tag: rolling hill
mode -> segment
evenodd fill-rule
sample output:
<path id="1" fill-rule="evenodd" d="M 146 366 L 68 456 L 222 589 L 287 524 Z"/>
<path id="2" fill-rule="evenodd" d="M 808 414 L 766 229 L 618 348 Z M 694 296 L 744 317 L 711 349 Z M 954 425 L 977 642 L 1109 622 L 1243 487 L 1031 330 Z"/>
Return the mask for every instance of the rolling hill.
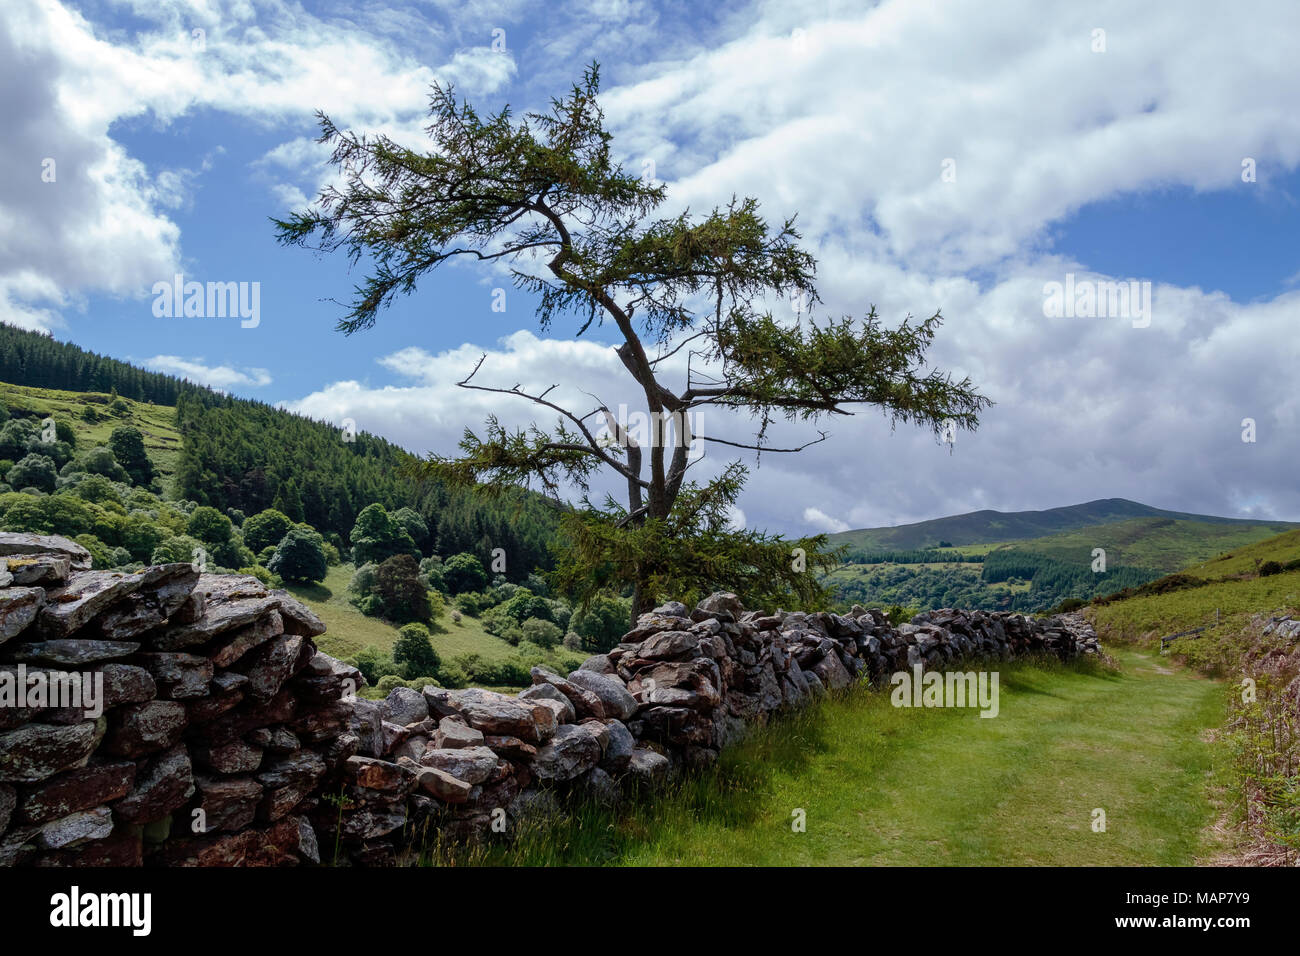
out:
<path id="1" fill-rule="evenodd" d="M 1005 512 L 985 510 L 891 527 L 852 530 L 829 535 L 832 545 L 844 545 L 861 550 L 923 549 L 937 547 L 943 542 L 953 546 L 983 545 L 1034 539 L 1093 526 L 1108 525 L 1139 519 L 1158 519 L 1261 529 L 1250 540 L 1256 540 L 1298 527 L 1300 523 L 1279 521 L 1268 522 L 1168 511 L 1126 499 L 1113 498 L 1039 511 Z"/>

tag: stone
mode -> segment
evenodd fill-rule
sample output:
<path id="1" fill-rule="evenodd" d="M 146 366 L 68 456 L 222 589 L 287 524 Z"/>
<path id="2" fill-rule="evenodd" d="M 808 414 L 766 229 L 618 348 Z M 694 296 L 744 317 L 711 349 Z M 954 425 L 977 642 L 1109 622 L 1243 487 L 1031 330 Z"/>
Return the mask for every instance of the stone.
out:
<path id="1" fill-rule="evenodd" d="M 12 785 L 0 782 L 0 835 L 7 830 L 17 803 L 17 792 Z"/>
<path id="2" fill-rule="evenodd" d="M 10 575 L 10 586 L 39 586 L 49 589 L 64 586 L 71 571 L 71 563 L 69 557 L 62 555 L 45 554 L 0 559 L 0 570 L 8 571 Z"/>
<path id="3" fill-rule="evenodd" d="M 272 753 L 279 754 L 288 754 L 301 749 L 302 744 L 298 736 L 286 727 L 281 726 L 269 729 L 269 738 L 263 746 Z"/>
<path id="4" fill-rule="evenodd" d="M 632 753 L 627 769 L 629 778 L 637 785 L 652 788 L 662 784 L 667 778 L 670 768 L 669 760 L 662 755 L 646 748 L 638 747 Z"/>
<path id="5" fill-rule="evenodd" d="M 499 759 L 496 753 L 486 746 L 457 748 L 431 748 L 425 751 L 420 760 L 421 766 L 437 768 L 470 785 L 480 784 L 487 780 L 496 769 Z"/>
<path id="6" fill-rule="evenodd" d="M 213 665 L 209 659 L 201 656 L 180 652 L 158 652 L 138 655 L 137 659 L 149 672 L 154 680 L 158 696 L 165 699 L 183 699 L 207 696 L 209 684 L 215 673 Z"/>
<path id="7" fill-rule="evenodd" d="M 45 590 L 38 587 L 10 587 L 0 590 L 0 645 L 23 632 L 35 621 L 45 602 Z"/>
<path id="8" fill-rule="evenodd" d="M 619 787 L 606 771 L 598 766 L 592 768 L 579 778 L 577 782 L 577 790 L 590 801 L 599 806 L 609 807 L 618 804 L 623 797 Z"/>
<path id="9" fill-rule="evenodd" d="M 204 766 L 219 773 L 228 774 L 250 773 L 259 769 L 263 760 L 263 748 L 247 743 L 242 740 L 237 740 L 215 746 L 197 746 L 192 749 L 194 759 Z"/>
<path id="10" fill-rule="evenodd" d="M 405 794 L 409 793 L 415 786 L 415 772 L 398 764 L 367 757 L 353 756 L 345 762 L 345 775 L 358 786 L 369 790 Z"/>
<path id="11" fill-rule="evenodd" d="M 515 736 L 530 742 L 542 742 L 555 733 L 556 721 L 554 712 L 534 701 L 520 699 L 494 692 L 471 688 L 454 692 L 455 706 L 469 725 L 487 734 Z M 431 700 L 427 687 L 424 692 L 426 700 Z M 430 702 L 431 711 L 435 711 L 434 704 Z"/>
<path id="12" fill-rule="evenodd" d="M 225 633 L 250 624 L 280 607 L 280 599 L 270 595 L 262 584 L 250 576 L 201 574 L 195 592 L 203 595 L 202 615 L 192 622 L 177 624 L 173 623 L 150 637 L 150 644 L 156 650 L 174 650 L 206 643 Z"/>
<path id="13" fill-rule="evenodd" d="M 107 724 L 106 719 L 102 717 L 95 721 L 86 721 L 68 726 L 56 726 L 40 723 L 31 723 L 0 735 L 0 782 L 25 783 L 38 783 L 63 770 L 83 766 L 103 738 Z"/>
<path id="14" fill-rule="evenodd" d="M 389 693 L 382 706 L 383 719 L 399 725 L 404 726 L 421 721 L 429 716 L 429 707 L 422 694 L 414 689 L 406 687 L 394 687 Z"/>
<path id="15" fill-rule="evenodd" d="M 140 647 L 139 643 L 76 639 L 59 639 L 39 643 L 22 645 L 13 649 L 12 654 L 16 661 L 44 664 L 67 668 L 80 668 L 106 661 L 119 660 L 135 653 Z"/>
<path id="16" fill-rule="evenodd" d="M 66 637 L 84 626 L 109 605 L 137 590 L 145 580 L 145 572 L 131 574 L 109 571 L 79 571 L 71 574 L 65 587 L 49 591 L 46 596 L 46 602 L 37 618 L 36 629 L 43 639 L 50 640 Z"/>
<path id="17" fill-rule="evenodd" d="M 600 698 L 603 706 L 604 717 L 626 720 L 635 714 L 639 705 L 636 699 L 629 693 L 625 684 L 617 675 L 608 675 L 580 669 L 569 674 L 569 680 Z"/>
<path id="18" fill-rule="evenodd" d="M 579 670 L 585 670 L 603 674 L 613 674 L 617 672 L 615 666 L 606 653 L 589 657 L 580 664 Z"/>
<path id="19" fill-rule="evenodd" d="M 309 750 L 304 750 L 267 763 L 254 777 L 268 790 L 273 790 L 288 786 L 312 785 L 323 776 L 326 770 L 325 759 Z"/>
<path id="20" fill-rule="evenodd" d="M 219 638 L 216 648 L 208 656 L 214 668 L 228 668 L 253 649 L 284 633 L 283 619 L 279 611 L 271 611 L 262 618 L 231 633 L 224 634 Z"/>
<path id="21" fill-rule="evenodd" d="M 312 863 L 317 864 L 321 861 L 317 836 L 307 817 L 298 817 L 298 845 L 297 850 L 300 856 Z"/>
<path id="22" fill-rule="evenodd" d="M 161 819 L 184 805 L 195 792 L 191 761 L 186 748 L 182 745 L 172 748 L 150 759 L 143 770 L 138 773 L 134 790 L 112 806 L 116 814 L 129 823 L 146 823 Z"/>
<path id="23" fill-rule="evenodd" d="M 226 831 L 230 832 L 242 830 L 254 822 L 258 806 L 263 796 L 263 786 L 257 781 L 247 776 L 214 777 L 195 775 L 196 808 L 203 811 L 204 833 Z"/>
<path id="24" fill-rule="evenodd" d="M 552 683 L 543 682 L 535 684 L 519 693 L 520 698 L 539 701 L 550 700 L 560 705 L 557 716 L 559 723 L 573 723 L 577 721 L 576 710 L 572 701 Z"/>
<path id="25" fill-rule="evenodd" d="M 256 649 L 244 659 L 236 670 L 249 678 L 248 693 L 254 700 L 267 701 L 274 697 L 293 673 L 298 660 L 304 649 L 304 638 L 296 635 L 282 635 Z"/>
<path id="26" fill-rule="evenodd" d="M 200 574 L 188 563 L 174 563 L 153 567 L 141 572 L 143 579 L 135 591 L 115 603 L 95 619 L 94 626 L 106 640 L 132 640 L 163 625 L 184 606 L 191 596 Z"/>
<path id="27" fill-rule="evenodd" d="M 28 824 L 42 824 L 103 805 L 127 795 L 133 788 L 137 768 L 134 762 L 107 760 L 63 772 L 26 791 L 18 808 L 19 817 Z"/>
<path id="28" fill-rule="evenodd" d="M 710 595 L 697 604 L 695 612 L 699 614 L 708 615 L 724 621 L 738 621 L 743 613 L 743 607 L 737 595 L 729 592 L 719 592 Z"/>
<path id="29" fill-rule="evenodd" d="M 57 535 L 39 535 L 16 532 L 0 532 L 0 557 L 50 556 L 68 559 L 70 566 L 73 570 L 89 570 L 92 565 L 92 556 L 86 548 L 65 537 Z"/>
<path id="30" fill-rule="evenodd" d="M 46 849 L 58 849 L 75 846 L 88 841 L 107 838 L 113 831 L 112 812 L 106 805 L 89 810 L 81 811 L 47 823 L 42 827 L 37 838 L 39 845 Z"/>
<path id="31" fill-rule="evenodd" d="M 682 630 L 672 630 L 658 632 L 649 637 L 639 645 L 637 652 L 640 657 L 649 660 L 670 660 L 693 656 L 698 649 L 699 637 L 691 632 Z"/>
<path id="32" fill-rule="evenodd" d="M 458 716 L 463 716 L 457 701 L 457 692 L 426 684 L 421 691 L 429 708 L 430 714 L 435 717 Z"/>
<path id="33" fill-rule="evenodd" d="M 144 703 L 127 705 L 112 712 L 111 727 L 105 742 L 105 749 L 112 754 L 133 758 L 172 747 L 181 737 L 189 720 L 185 705 L 177 701 L 155 700 Z"/>
<path id="34" fill-rule="evenodd" d="M 584 773 L 597 765 L 602 756 L 602 750 L 598 734 L 585 724 L 560 726 L 551 740 L 539 749 L 529 766 L 534 778 L 544 782 L 560 782 L 570 780 Z"/>
<path id="35" fill-rule="evenodd" d="M 837 653 L 832 652 L 827 654 L 812 667 L 812 672 L 817 675 L 824 687 L 833 691 L 840 690 L 849 686 L 853 683 L 853 678 L 845 668 Z"/>
<path id="36" fill-rule="evenodd" d="M 607 719 L 605 723 L 609 734 L 609 740 L 604 752 L 600 766 L 610 773 L 617 774 L 626 770 L 636 745 L 636 740 L 623 722 L 616 719 Z"/>
<path id="37" fill-rule="evenodd" d="M 308 702 L 320 702 L 334 700 L 344 696 L 353 696 L 368 683 L 359 670 L 317 650 L 302 670 L 295 677 L 293 683 L 300 696 Z"/>
<path id="38" fill-rule="evenodd" d="M 442 749 L 454 749 L 481 746 L 485 740 L 483 732 L 466 724 L 462 719 L 455 717 L 445 717 L 439 721 L 437 730 L 433 740 L 435 747 Z"/>
<path id="39" fill-rule="evenodd" d="M 279 589 L 271 591 L 271 596 L 279 601 L 280 612 L 284 620 L 284 628 L 289 633 L 305 637 L 314 637 L 325 633 L 327 629 L 323 621 L 310 609 L 285 591 Z"/>
<path id="40" fill-rule="evenodd" d="M 469 800 L 473 785 L 456 777 L 442 769 L 435 767 L 423 766 L 416 772 L 419 788 L 425 792 L 447 803 L 456 804 L 464 804 Z"/>
<path id="41" fill-rule="evenodd" d="M 544 668 L 533 667 L 530 674 L 535 685 L 546 683 L 554 687 L 570 701 L 578 719 L 589 717 L 601 718 L 605 716 L 604 706 L 598 695 Z"/>
<path id="42" fill-rule="evenodd" d="M 526 763 L 537 754 L 537 748 L 515 737 L 489 735 L 484 738 L 484 744 L 500 756 L 513 760 L 517 760 Z"/>
<path id="43" fill-rule="evenodd" d="M 118 663 L 107 663 L 93 670 L 103 676 L 103 705 L 106 709 L 129 703 L 140 703 L 154 699 L 157 693 L 156 684 L 147 670 L 130 664 Z"/>

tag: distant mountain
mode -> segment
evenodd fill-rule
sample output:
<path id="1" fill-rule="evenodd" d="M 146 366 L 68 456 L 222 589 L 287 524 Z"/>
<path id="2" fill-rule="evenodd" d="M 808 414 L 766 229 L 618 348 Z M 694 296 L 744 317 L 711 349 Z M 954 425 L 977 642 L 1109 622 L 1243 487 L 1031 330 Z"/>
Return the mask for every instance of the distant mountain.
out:
<path id="1" fill-rule="evenodd" d="M 1259 529 L 1258 538 L 1300 527 L 1300 523 L 1231 518 L 1170 511 L 1121 498 L 1111 498 L 1040 511 L 1004 512 L 985 510 L 892 527 L 853 530 L 830 535 L 831 543 L 862 550 L 920 549 L 938 547 L 943 543 L 954 547 L 1020 541 L 1077 530 L 1089 526 L 1103 525 L 1143 518 L 1153 518 L 1221 525 L 1253 526 Z"/>

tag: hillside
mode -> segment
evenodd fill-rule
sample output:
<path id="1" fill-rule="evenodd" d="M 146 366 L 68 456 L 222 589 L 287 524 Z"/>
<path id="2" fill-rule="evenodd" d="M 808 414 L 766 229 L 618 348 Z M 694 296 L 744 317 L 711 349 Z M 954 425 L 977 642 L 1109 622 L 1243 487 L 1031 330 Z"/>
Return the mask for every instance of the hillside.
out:
<path id="1" fill-rule="evenodd" d="M 1267 527 L 1271 535 L 1300 525 L 1294 522 L 1265 522 L 1168 511 L 1125 499 L 1112 498 L 1040 511 L 1004 512 L 985 510 L 893 527 L 851 530 L 830 535 L 831 544 L 866 550 L 917 549 L 937 547 L 944 542 L 953 546 L 979 545 L 1033 539 L 1089 527 L 1146 518 L 1209 523 L 1218 525 Z"/>
<path id="2" fill-rule="evenodd" d="M 365 431 L 347 436 L 332 424 L 303 417 L 264 403 L 235 398 L 175 377 L 151 372 L 40 333 L 0 325 L 0 392 L 16 417 L 39 418 L 50 414 L 66 422 L 92 445 L 103 443 L 118 424 L 133 424 L 143 433 L 147 453 L 162 476 L 164 496 L 251 515 L 273 507 L 296 521 L 304 521 L 338 544 L 346 546 L 358 514 L 369 504 L 378 503 L 391 511 L 406 506 L 418 512 L 428 527 L 431 549 L 444 555 L 470 551 L 486 562 L 498 547 L 507 554 L 506 577 L 521 582 L 536 568 L 550 568 L 555 512 L 539 495 L 522 493 L 491 501 L 435 481 L 416 480 L 409 468 L 415 458 L 399 447 Z M 82 417 L 87 407 L 106 411 L 114 389 L 127 410 L 88 422 Z"/>
<path id="3" fill-rule="evenodd" d="M 1031 552 L 1066 562 L 1091 563 L 1093 548 L 1104 548 L 1108 564 L 1148 568 L 1169 572 L 1180 570 L 1191 564 L 1208 561 L 1222 554 L 1272 537 L 1288 525 L 1282 522 L 1252 524 L 1221 521 L 1147 517 L 1090 526 L 1033 539 L 1002 544 L 997 548 Z"/>
<path id="4" fill-rule="evenodd" d="M 0 380 L 0 401 L 17 417 L 53 417 L 64 420 L 73 428 L 79 447 L 107 444 L 114 428 L 130 424 L 142 432 L 146 452 L 163 479 L 164 489 L 170 489 L 180 459 L 182 439 L 175 423 L 175 407 L 119 397 L 119 412 L 110 409 L 111 393 L 66 391 L 15 385 Z"/>

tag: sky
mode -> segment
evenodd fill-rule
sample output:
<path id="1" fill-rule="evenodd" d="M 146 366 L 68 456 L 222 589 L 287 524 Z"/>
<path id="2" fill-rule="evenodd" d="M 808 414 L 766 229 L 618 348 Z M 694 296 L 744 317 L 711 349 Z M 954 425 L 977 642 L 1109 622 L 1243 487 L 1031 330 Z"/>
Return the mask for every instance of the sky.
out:
<path id="1" fill-rule="evenodd" d="M 667 185 L 662 215 L 707 211 L 736 195 L 757 197 L 770 222 L 796 214 L 806 247 L 818 257 L 819 316 L 864 315 L 873 305 L 888 324 L 941 311 L 945 321 L 927 356 L 935 367 L 969 378 L 996 404 L 950 445 L 865 407 L 827 424 L 828 439 L 799 455 L 745 456 L 751 471 L 735 520 L 788 535 L 895 524 L 986 508 L 1027 511 L 1117 496 L 1179 511 L 1300 521 L 1300 70 L 1300 9 L 1290 0 L 1241 7 L 1207 2 L 771 2 L 719 4 L 508 0 L 289 3 L 210 0 L 5 0 L 0 26 L 0 321 L 50 331 L 57 339 L 338 424 L 347 418 L 418 453 L 451 453 L 463 430 L 494 412 L 513 427 L 539 420 L 530 404 L 455 387 L 483 354 L 483 383 L 548 388 L 574 404 L 636 402 L 607 324 L 576 337 L 579 320 L 539 330 L 530 299 L 497 267 L 456 263 L 430 275 L 368 330 L 348 337 L 334 328 L 365 266 L 276 244 L 271 218 L 306 206 L 333 174 L 315 137 L 317 109 L 343 128 L 383 133 L 419 149 L 432 83 L 448 83 L 481 109 L 541 110 L 599 60 L 605 115 L 618 161 Z M 159 316 L 155 287 L 180 273 L 189 281 L 257 283 L 259 318 Z M 770 436 L 780 446 L 816 436 L 807 426 L 781 424 Z M 744 418 L 705 424 L 744 441 L 754 426 Z M 733 456 L 713 446 L 694 473 L 713 474 Z M 1054 308 L 1052 291 L 1101 291 Z"/>

